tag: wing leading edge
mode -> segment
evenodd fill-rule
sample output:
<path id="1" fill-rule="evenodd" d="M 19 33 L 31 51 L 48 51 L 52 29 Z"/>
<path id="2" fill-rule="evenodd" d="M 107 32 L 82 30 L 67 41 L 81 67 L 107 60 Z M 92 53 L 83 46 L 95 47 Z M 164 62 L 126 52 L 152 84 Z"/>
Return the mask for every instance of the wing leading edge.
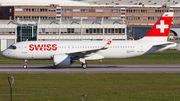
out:
<path id="1" fill-rule="evenodd" d="M 99 52 L 97 51 L 108 49 L 108 48 L 110 45 L 112 41 L 112 40 L 113 39 L 109 40 L 105 43 L 105 45 L 99 48 L 92 49 L 88 49 L 80 51 L 76 51 L 67 53 L 64 54 L 71 55 L 77 55 L 83 57 L 84 57 L 89 54 Z"/>

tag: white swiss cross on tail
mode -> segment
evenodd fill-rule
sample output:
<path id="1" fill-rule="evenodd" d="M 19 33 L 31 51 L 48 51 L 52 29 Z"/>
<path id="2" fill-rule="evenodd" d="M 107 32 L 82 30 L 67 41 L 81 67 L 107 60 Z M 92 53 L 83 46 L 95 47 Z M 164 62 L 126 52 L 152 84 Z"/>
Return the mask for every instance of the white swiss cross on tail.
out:
<path id="1" fill-rule="evenodd" d="M 169 35 L 170 27 L 171 27 L 171 23 L 173 16 L 173 12 L 165 12 L 162 16 L 155 24 L 151 29 L 145 36 L 146 37 L 142 38 L 142 40 L 151 41 L 157 41 L 166 42 Z"/>
<path id="2" fill-rule="evenodd" d="M 160 23 L 160 25 L 156 25 L 156 28 L 160 28 L 160 33 L 164 33 L 165 27 L 166 29 L 170 27 L 169 26 L 164 24 L 164 20 L 161 20 Z"/>

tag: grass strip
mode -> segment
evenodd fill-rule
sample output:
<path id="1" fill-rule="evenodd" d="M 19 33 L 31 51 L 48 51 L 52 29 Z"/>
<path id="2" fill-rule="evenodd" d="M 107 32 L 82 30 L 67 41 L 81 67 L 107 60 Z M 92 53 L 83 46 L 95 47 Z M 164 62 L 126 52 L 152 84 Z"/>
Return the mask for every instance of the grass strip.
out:
<path id="1" fill-rule="evenodd" d="M 81 101 L 81 95 L 88 94 L 88 101 L 145 101 L 179 101 L 180 97 L 180 74 L 0 74 L 0 101 L 8 101 L 10 92 L 9 86 L 7 78 L 9 76 L 15 76 L 15 81 L 13 87 L 13 100 L 16 101 L 73 101 Z"/>

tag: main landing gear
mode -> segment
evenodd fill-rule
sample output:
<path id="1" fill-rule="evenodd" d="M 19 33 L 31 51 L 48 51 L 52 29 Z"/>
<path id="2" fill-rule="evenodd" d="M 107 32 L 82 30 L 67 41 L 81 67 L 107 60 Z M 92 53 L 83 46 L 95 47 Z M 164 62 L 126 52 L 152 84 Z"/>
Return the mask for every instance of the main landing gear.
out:
<path id="1" fill-rule="evenodd" d="M 26 69 L 27 67 L 27 61 L 26 59 L 23 65 L 23 68 Z"/>
<path id="2" fill-rule="evenodd" d="M 84 58 L 80 58 L 79 61 L 82 62 L 82 68 L 85 69 L 88 67 L 87 64 L 86 62 L 85 64 L 85 59 Z"/>
<path id="3" fill-rule="evenodd" d="M 82 68 L 85 69 L 88 67 L 87 64 L 88 63 L 82 63 Z"/>

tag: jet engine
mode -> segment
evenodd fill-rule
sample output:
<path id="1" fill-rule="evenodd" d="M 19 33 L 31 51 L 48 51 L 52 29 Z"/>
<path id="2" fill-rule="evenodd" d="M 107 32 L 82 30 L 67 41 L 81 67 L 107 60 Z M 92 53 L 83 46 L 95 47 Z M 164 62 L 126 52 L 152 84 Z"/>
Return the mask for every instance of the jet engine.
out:
<path id="1" fill-rule="evenodd" d="M 57 54 L 53 56 L 54 66 L 70 66 L 72 62 L 71 56 L 70 55 L 62 54 Z"/>

